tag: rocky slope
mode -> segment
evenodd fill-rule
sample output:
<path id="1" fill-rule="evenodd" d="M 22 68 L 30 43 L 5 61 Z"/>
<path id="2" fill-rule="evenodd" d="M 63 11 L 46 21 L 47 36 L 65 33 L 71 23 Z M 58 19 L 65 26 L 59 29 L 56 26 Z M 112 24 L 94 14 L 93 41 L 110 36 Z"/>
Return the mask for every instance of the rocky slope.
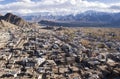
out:
<path id="1" fill-rule="evenodd" d="M 15 15 L 11 13 L 7 13 L 4 17 L 3 15 L 3 20 L 4 20 L 11 23 L 16 25 L 18 26 L 25 27 L 23 26 L 28 27 L 29 25 L 29 23 L 22 19 L 22 18 Z"/>
<path id="2" fill-rule="evenodd" d="M 17 26 L 8 22 L 4 20 L 0 20 L 0 29 L 7 29 L 5 28 L 9 29 L 8 28 L 12 29 L 16 27 L 17 27 Z"/>

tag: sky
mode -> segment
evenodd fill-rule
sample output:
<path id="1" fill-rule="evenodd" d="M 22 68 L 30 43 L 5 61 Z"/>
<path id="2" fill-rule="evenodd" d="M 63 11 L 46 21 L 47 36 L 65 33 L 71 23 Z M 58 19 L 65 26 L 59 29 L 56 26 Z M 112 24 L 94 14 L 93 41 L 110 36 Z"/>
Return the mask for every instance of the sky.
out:
<path id="1" fill-rule="evenodd" d="M 35 14 L 44 13 L 48 13 L 61 15 L 68 14 L 75 14 L 83 12 L 90 10 L 96 11 L 107 12 L 120 12 L 120 0 L 0 0 L 0 14 L 4 14 L 8 12 L 9 12 L 22 15 Z"/>

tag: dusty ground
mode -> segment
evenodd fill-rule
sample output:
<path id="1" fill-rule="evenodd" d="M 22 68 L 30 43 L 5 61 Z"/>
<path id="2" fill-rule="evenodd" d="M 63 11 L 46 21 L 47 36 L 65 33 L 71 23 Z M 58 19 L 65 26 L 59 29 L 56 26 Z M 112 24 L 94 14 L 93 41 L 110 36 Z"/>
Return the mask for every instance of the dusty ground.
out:
<path id="1" fill-rule="evenodd" d="M 97 27 L 99 28 L 95 27 L 78 27 L 76 28 L 67 28 L 66 30 L 62 30 L 61 33 L 72 33 L 76 31 L 81 31 L 87 34 L 91 33 L 92 34 L 96 36 L 100 36 L 107 37 L 109 38 L 108 33 L 113 33 L 117 35 L 111 39 L 119 39 L 120 41 L 120 28 L 101 28 Z"/>

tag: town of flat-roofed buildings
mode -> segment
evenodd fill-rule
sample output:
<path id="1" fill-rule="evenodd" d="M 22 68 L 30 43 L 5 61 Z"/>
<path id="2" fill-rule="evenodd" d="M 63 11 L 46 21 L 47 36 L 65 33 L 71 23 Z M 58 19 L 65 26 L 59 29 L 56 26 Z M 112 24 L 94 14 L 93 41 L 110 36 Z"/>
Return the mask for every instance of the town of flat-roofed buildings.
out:
<path id="1" fill-rule="evenodd" d="M 0 65 L 1 63 L 0 70 L 0 78 L 3 79 L 8 79 L 6 78 L 13 79 L 108 79 L 112 77 L 114 78 L 112 79 L 119 79 L 120 77 L 120 40 L 114 39 L 103 38 L 102 36 L 97 36 L 91 33 L 86 33 L 81 30 L 78 30 L 71 32 L 65 30 L 69 28 L 64 28 L 60 27 L 60 29 L 56 27 L 55 28 L 49 29 L 44 28 L 44 29 L 38 28 L 40 29 L 33 29 L 26 32 L 16 31 L 13 34 L 14 39 L 13 37 L 10 41 L 9 40 L 5 47 L 0 50 Z M 105 35 L 109 36 L 111 38 L 115 36 L 115 34 L 113 33 L 106 33 Z M 49 32 L 41 32 L 41 30 L 46 30 Z"/>

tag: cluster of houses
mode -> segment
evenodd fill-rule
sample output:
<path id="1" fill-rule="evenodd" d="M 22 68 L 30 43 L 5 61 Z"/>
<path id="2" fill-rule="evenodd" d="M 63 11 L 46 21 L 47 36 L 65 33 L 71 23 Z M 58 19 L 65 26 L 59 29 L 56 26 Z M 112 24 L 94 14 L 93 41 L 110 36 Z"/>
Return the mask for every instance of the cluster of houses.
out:
<path id="1" fill-rule="evenodd" d="M 117 40 L 102 38 L 102 36 L 97 37 L 97 36 L 92 35 L 91 33 L 87 34 L 79 30 L 74 32 L 73 31 L 72 38 L 69 37 L 71 36 L 67 34 L 63 34 L 57 33 L 61 31 L 52 31 L 55 33 L 51 33 L 49 32 L 43 33 L 38 30 L 32 29 L 32 30 L 25 33 L 20 38 L 20 35 L 17 39 L 14 35 L 14 38 L 10 41 L 15 41 L 11 44 L 8 43 L 2 50 L 1 48 L 0 53 L 0 79 L 8 79 L 6 78 L 13 79 L 111 79 L 109 78 L 115 79 L 119 79 L 120 77 L 120 40 Z M 113 33 L 109 35 L 113 36 Z"/>

